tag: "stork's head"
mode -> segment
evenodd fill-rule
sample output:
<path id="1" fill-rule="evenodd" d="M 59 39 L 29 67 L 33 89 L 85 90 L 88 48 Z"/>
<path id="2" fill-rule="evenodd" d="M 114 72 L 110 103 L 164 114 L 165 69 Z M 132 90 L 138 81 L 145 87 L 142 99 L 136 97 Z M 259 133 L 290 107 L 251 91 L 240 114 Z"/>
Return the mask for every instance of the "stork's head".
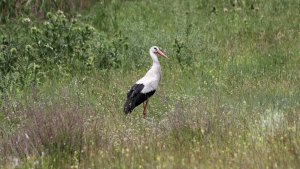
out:
<path id="1" fill-rule="evenodd" d="M 152 46 L 150 49 L 150 53 L 152 53 L 156 55 L 156 56 L 160 56 L 163 57 L 168 58 L 166 54 L 160 50 L 157 46 Z"/>

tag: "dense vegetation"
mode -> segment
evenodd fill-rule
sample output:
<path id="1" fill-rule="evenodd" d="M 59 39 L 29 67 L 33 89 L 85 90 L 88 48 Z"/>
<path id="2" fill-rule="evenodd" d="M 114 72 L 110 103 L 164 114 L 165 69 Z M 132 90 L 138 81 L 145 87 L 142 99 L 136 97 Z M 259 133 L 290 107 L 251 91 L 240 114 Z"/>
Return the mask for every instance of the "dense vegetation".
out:
<path id="1" fill-rule="evenodd" d="M 98 168 L 300 168 L 300 52 L 300 15 L 299 10 L 300 4 L 297 0 L 249 1 L 240 0 L 216 1 L 179 0 L 111 1 L 86 1 L 85 10 L 78 11 L 81 7 L 82 1 L 0 1 L 1 16 L 0 35 L 0 106 L 0 168 Z M 163 75 L 159 89 L 150 102 L 149 119 L 143 119 L 141 106 L 128 116 L 123 115 L 122 108 L 126 93 L 132 84 L 147 71 L 151 63 L 148 51 L 153 44 L 162 47 L 171 59 L 167 60 L 161 59 Z M 27 2 L 24 7 L 17 4 Z"/>

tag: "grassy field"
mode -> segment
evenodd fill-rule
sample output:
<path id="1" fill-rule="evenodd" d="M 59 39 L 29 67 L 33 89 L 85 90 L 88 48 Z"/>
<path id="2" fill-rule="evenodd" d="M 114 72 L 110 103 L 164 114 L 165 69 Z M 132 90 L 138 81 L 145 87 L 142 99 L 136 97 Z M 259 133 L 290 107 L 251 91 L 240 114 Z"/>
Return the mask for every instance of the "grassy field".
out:
<path id="1" fill-rule="evenodd" d="M 81 20 L 93 26 L 95 31 L 105 35 L 107 41 L 113 44 L 114 57 L 108 65 L 113 68 L 96 69 L 85 74 L 74 72 L 71 76 L 57 77 L 37 85 L 20 90 L 15 87 L 1 94 L 0 127 L 0 168 L 186 168 L 300 168 L 300 162 L 300 2 L 296 0 L 231 1 L 164 0 L 147 0 L 143 1 L 104 1 L 81 13 Z M 149 103 L 149 119 L 142 119 L 142 107 L 138 107 L 128 116 L 123 115 L 123 106 L 127 92 L 133 83 L 143 76 L 152 63 L 148 53 L 149 48 L 154 45 L 160 46 L 171 59 L 160 59 L 163 74 L 159 88 Z"/>

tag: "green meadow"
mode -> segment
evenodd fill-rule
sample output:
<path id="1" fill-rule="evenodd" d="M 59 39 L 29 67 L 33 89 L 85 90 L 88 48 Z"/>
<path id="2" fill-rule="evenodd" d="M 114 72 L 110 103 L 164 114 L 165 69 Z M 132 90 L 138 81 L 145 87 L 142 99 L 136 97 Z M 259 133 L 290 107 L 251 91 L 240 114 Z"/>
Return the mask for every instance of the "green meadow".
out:
<path id="1" fill-rule="evenodd" d="M 73 1 L 64 0 L 54 1 L 10 1 L 0 0 L 0 77 L 0 168 L 135 168 L 246 168 L 300 168 L 300 0 L 260 0 L 208 0 L 129 0 Z M 159 46 L 171 59 L 159 58 L 162 69 L 162 77 L 158 89 L 149 102 L 148 117 L 144 119 L 142 113 L 143 107 L 139 106 L 129 115 L 123 114 L 123 106 L 128 91 L 133 84 L 146 73 L 152 63 L 148 48 L 155 45 Z"/>

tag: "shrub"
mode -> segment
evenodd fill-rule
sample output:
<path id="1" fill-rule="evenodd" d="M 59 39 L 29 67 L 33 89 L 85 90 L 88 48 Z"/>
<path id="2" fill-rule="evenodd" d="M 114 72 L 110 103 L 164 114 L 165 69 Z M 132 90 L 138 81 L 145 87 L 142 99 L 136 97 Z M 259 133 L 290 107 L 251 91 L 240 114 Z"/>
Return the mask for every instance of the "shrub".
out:
<path id="1" fill-rule="evenodd" d="M 120 53 L 127 49 L 125 41 L 121 34 L 117 34 L 109 40 L 104 34 L 100 33 L 91 26 L 82 22 L 79 18 L 75 18 L 67 19 L 62 10 L 55 13 L 47 12 L 47 19 L 41 24 L 32 22 L 29 18 L 22 19 L 22 28 L 16 27 L 15 30 L 6 29 L 1 37 L 0 68 L 1 79 L 5 79 L 0 84 L 0 91 L 5 91 L 12 85 L 21 88 L 28 86 L 34 86 L 42 82 L 47 78 L 54 79 L 52 78 L 71 76 L 79 73 L 83 75 L 96 68 L 101 69 L 117 68 L 121 63 L 121 58 Z"/>

